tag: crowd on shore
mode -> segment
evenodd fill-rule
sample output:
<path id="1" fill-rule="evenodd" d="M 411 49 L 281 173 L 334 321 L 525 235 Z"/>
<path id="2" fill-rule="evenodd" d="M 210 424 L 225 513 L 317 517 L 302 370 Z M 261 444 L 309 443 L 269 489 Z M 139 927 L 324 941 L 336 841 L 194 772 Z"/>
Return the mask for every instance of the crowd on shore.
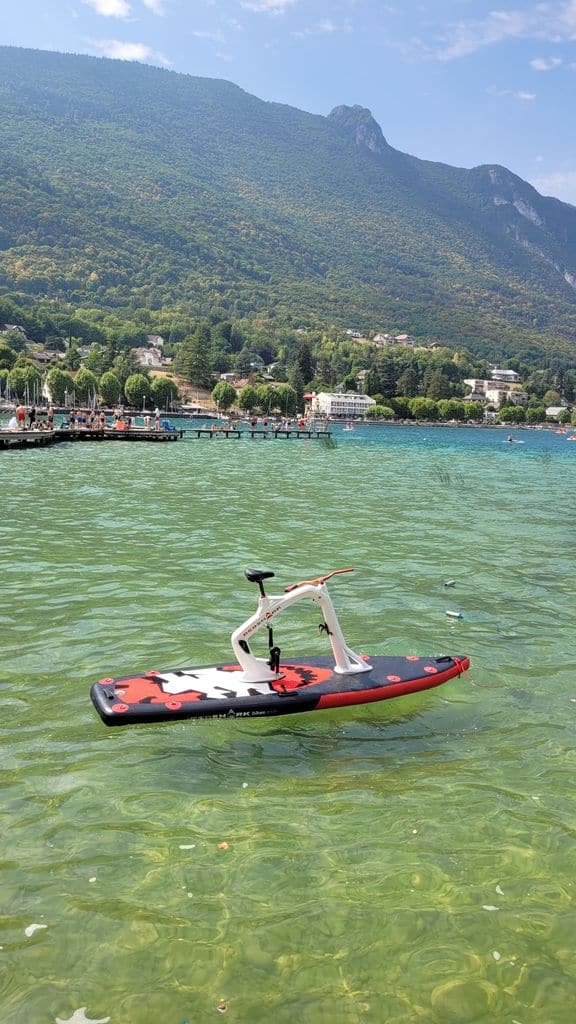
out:
<path id="1" fill-rule="evenodd" d="M 58 428 L 76 430 L 81 429 L 103 431 L 108 428 L 123 430 L 130 430 L 133 425 L 133 416 L 125 410 L 123 406 L 117 406 L 110 417 L 105 410 L 72 408 L 68 410 Z M 9 421 L 7 428 L 10 431 L 52 431 L 55 427 L 55 411 L 53 407 L 38 409 L 34 403 L 27 408 L 23 405 L 18 405 Z M 154 430 L 161 430 L 161 410 L 157 407 L 153 414 L 147 413 L 143 415 L 144 429 L 151 430 L 153 423 Z"/>

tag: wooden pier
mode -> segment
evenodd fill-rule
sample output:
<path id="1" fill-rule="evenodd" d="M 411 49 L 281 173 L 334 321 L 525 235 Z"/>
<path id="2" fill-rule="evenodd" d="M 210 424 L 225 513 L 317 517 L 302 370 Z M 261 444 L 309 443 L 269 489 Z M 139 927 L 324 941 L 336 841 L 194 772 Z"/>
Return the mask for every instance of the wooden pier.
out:
<path id="1" fill-rule="evenodd" d="M 314 430 L 302 428 L 250 428 L 217 427 L 213 428 L 197 427 L 195 428 L 184 428 L 182 433 L 194 435 L 198 438 L 204 437 L 215 438 L 232 438 L 239 439 L 246 437 L 253 439 L 282 438 L 287 439 L 310 439 L 327 438 L 331 437 L 331 432 L 326 430 Z"/>
<path id="2" fill-rule="evenodd" d="M 54 444 L 54 435 L 55 431 L 16 431 L 0 429 L 0 450 L 48 446 Z"/>
<path id="3" fill-rule="evenodd" d="M 331 437 L 331 431 L 300 428 L 262 428 L 218 427 L 213 429 L 204 427 L 192 427 L 168 430 L 150 430 L 140 427 L 131 427 L 127 429 L 119 429 L 108 426 L 104 429 L 58 427 L 51 430 L 14 430 L 0 429 L 0 449 L 44 447 L 63 442 L 101 442 L 105 441 L 126 442 L 152 442 L 157 443 L 174 442 L 189 435 L 199 438 L 236 439 L 249 438 L 253 440 L 274 438 L 291 439 L 325 439 Z"/>
<path id="4" fill-rule="evenodd" d="M 148 430 L 137 427 L 121 430 L 107 426 L 104 430 L 81 427 L 77 429 L 59 428 L 51 430 L 24 430 L 16 431 L 0 429 L 0 450 L 49 446 L 61 442 L 113 441 L 120 442 L 175 442 L 183 436 L 183 430 Z"/>
<path id="5" fill-rule="evenodd" d="M 94 428 L 80 428 L 72 430 L 68 428 L 59 428 L 54 431 L 56 441 L 109 441 L 132 442 L 144 441 L 149 442 L 174 442 L 183 436 L 183 431 L 178 429 L 170 430 L 163 429 L 155 430 L 149 430 L 139 427 L 131 427 L 127 429 L 119 429 L 112 427 L 107 427 L 103 430 Z"/>

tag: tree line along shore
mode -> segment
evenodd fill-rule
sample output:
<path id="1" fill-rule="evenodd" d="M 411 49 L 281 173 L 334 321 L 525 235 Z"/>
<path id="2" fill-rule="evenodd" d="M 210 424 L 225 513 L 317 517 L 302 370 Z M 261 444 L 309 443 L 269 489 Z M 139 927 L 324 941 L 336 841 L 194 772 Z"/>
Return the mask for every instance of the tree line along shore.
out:
<path id="1" fill-rule="evenodd" d="M 576 394 L 576 367 L 557 363 L 541 366 L 537 352 L 500 360 L 500 369 L 515 374 L 520 383 L 504 393 L 496 404 L 471 392 L 471 382 L 490 379 L 496 366 L 464 345 L 454 348 L 429 339 L 373 332 L 364 337 L 352 329 L 288 327 L 268 317 L 231 322 L 215 314 L 204 318 L 186 316 L 182 311 L 127 311 L 121 316 L 118 312 L 62 308 L 56 304 L 0 295 L 0 399 L 39 404 L 44 401 L 59 407 L 114 407 L 120 403 L 135 410 L 159 407 L 166 410 L 214 411 L 242 415 L 300 415 L 307 409 L 307 395 L 322 392 L 364 393 L 375 400 L 368 415 L 379 420 L 441 422 L 481 422 L 486 416 L 506 422 L 536 424 L 550 420 L 550 407 L 559 410 L 555 417 L 562 423 L 571 421 Z"/>

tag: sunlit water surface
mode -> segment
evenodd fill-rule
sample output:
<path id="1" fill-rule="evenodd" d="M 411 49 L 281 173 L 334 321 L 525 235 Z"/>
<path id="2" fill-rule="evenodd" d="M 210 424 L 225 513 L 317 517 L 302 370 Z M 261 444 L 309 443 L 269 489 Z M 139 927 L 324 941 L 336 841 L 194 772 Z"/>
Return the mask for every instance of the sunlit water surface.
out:
<path id="1" fill-rule="evenodd" d="M 172 444 L 63 444 L 51 449 L 1 453 L 1 639 L 0 1018 L 3 1024 L 34 1024 L 85 1016 L 117 1024 L 197 1024 L 225 1013 L 231 1022 L 422 1024 L 573 1024 L 576 1003 L 575 628 L 575 525 L 576 444 L 550 431 L 518 431 L 524 445 L 507 444 L 502 430 L 366 427 L 347 433 L 335 428 L 336 447 L 316 441 L 191 439 Z M 372 653 L 470 654 L 472 673 L 435 691 L 382 704 L 269 720 L 187 723 L 107 730 L 89 703 L 89 686 L 99 677 L 228 659 L 230 631 L 252 611 L 257 593 L 242 575 L 246 566 L 275 569 L 278 589 L 293 581 L 353 564 L 357 573 L 333 581 L 332 594 L 349 644 Z M 285 656 L 324 652 L 317 611 L 302 609 L 274 629 Z"/>

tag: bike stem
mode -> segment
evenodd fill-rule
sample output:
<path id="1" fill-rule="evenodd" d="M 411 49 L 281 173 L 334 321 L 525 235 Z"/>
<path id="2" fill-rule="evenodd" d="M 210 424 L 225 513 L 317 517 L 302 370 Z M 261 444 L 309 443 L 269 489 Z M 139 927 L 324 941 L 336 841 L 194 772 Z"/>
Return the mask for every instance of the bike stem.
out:
<path id="1" fill-rule="evenodd" d="M 310 599 L 321 608 L 335 660 L 334 672 L 340 674 L 349 674 L 370 671 L 372 666 L 349 647 L 346 643 L 333 605 L 324 582 L 305 582 L 281 595 L 259 595 L 257 611 L 232 633 L 231 640 L 233 651 L 242 669 L 241 680 L 246 683 L 267 682 L 278 678 L 282 673 L 275 673 L 264 659 L 255 657 L 249 649 L 248 641 L 262 628 L 270 628 L 273 620 L 281 612 L 302 600 Z"/>

